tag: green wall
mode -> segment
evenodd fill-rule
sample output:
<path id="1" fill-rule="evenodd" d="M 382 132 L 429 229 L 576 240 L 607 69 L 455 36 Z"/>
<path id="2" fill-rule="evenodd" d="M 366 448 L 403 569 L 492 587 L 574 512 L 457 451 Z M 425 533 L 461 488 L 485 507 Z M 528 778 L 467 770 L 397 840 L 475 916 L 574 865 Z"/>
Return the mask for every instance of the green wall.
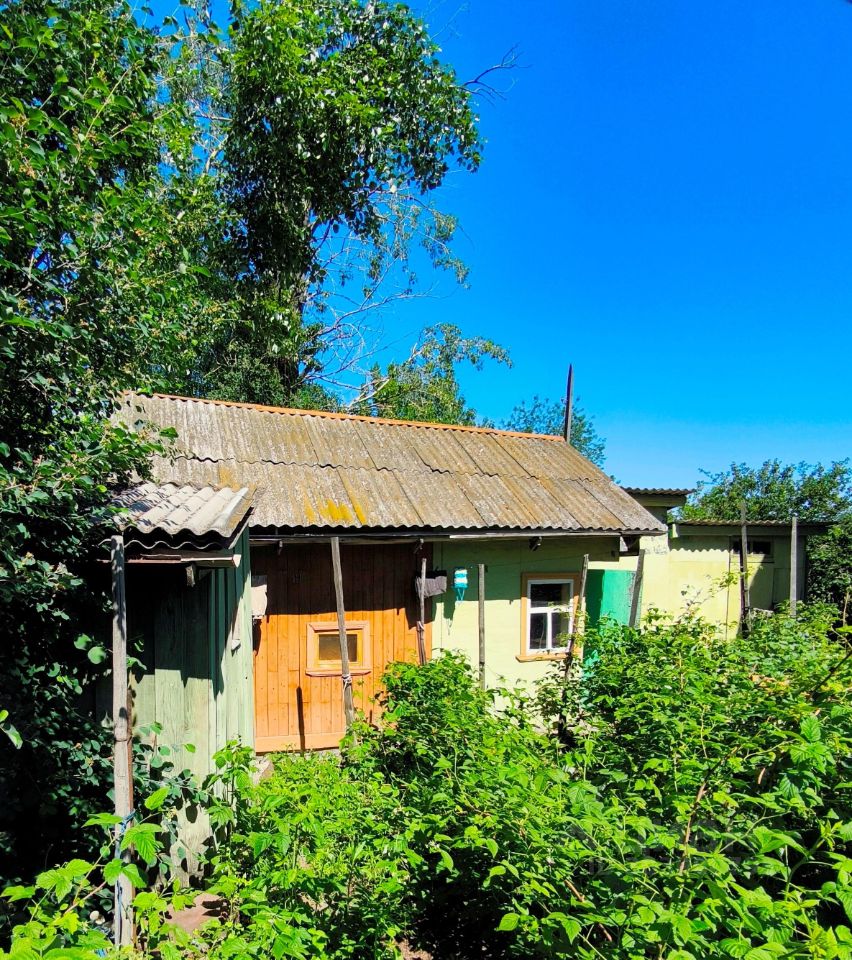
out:
<path id="1" fill-rule="evenodd" d="M 528 573 L 581 573 L 584 553 L 589 555 L 591 564 L 613 561 L 618 549 L 618 537 L 564 537 L 544 538 L 538 550 L 530 550 L 530 538 L 519 539 L 459 540 L 441 541 L 434 543 L 433 564 L 436 569 L 447 569 L 448 593 L 435 599 L 433 608 L 432 651 L 458 650 L 466 655 L 474 668 L 478 669 L 478 563 L 486 563 L 485 617 L 486 649 L 486 681 L 488 685 L 528 686 L 552 669 L 553 660 L 521 660 L 523 628 L 521 605 L 522 575 Z M 453 569 L 457 567 L 467 567 L 470 585 L 462 603 L 456 602 L 452 586 Z"/>
<path id="2" fill-rule="evenodd" d="M 188 586 L 185 567 L 178 565 L 131 565 L 127 575 L 128 627 L 131 646 L 140 662 L 130 676 L 134 734 L 171 751 L 170 757 L 178 771 L 188 769 L 200 780 L 213 770 L 212 755 L 232 739 L 254 744 L 251 597 L 251 578 L 248 534 L 245 530 L 235 548 L 241 559 L 240 566 L 197 571 L 195 586 Z M 207 824 L 201 819 L 183 824 L 182 839 L 189 852 L 185 870 L 192 872 L 199 845 L 207 838 Z M 158 732 L 149 729 L 155 724 L 162 729 Z"/>

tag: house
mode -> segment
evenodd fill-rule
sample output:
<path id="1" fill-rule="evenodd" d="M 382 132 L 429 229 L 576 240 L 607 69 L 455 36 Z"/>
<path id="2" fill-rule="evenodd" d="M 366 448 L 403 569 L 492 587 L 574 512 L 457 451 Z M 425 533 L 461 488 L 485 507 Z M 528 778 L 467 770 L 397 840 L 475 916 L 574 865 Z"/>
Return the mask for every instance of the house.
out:
<path id="1" fill-rule="evenodd" d="M 127 531 L 128 627 L 143 665 L 132 681 L 134 727 L 159 726 L 159 743 L 196 746 L 186 760 L 200 772 L 222 741 L 238 736 L 259 752 L 335 747 L 344 731 L 341 660 L 330 541 L 339 537 L 345 624 L 355 705 L 371 717 L 384 669 L 394 660 L 420 661 L 441 649 L 462 649 L 475 665 L 480 663 L 480 609 L 485 627 L 484 677 L 487 682 L 536 680 L 564 651 L 565 637 L 578 627 L 577 607 L 584 570 L 591 583 L 597 570 L 616 572 L 624 542 L 664 535 L 666 526 L 561 438 L 477 428 L 427 424 L 176 397 L 128 395 L 120 415 L 137 429 L 176 430 L 175 449 L 154 461 L 151 485 L 127 493 L 132 515 Z M 483 604 L 478 603 L 480 565 L 485 583 Z"/>
<path id="2" fill-rule="evenodd" d="M 632 558 L 624 556 L 623 564 L 635 569 L 638 550 L 644 551 L 640 609 L 646 612 L 652 608 L 675 617 L 690 609 L 705 619 L 722 627 L 726 635 L 734 635 L 739 627 L 742 609 L 739 580 L 741 524 L 714 520 L 668 521 L 669 511 L 684 505 L 691 490 L 625 487 L 626 491 L 668 528 L 666 537 L 641 538 Z M 791 524 L 783 521 L 749 522 L 747 528 L 747 567 L 751 610 L 773 610 L 790 599 L 791 569 Z M 806 537 L 826 531 L 826 524 L 799 523 L 797 529 L 799 544 L 794 561 L 797 600 L 803 599 L 806 585 L 806 557 L 804 545 Z"/>

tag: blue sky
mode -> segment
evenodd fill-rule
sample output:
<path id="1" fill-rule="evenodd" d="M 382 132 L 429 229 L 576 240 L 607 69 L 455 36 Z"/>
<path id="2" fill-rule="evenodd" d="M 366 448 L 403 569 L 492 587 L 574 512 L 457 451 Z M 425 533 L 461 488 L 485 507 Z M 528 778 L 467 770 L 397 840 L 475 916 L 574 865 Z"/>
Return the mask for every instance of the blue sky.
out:
<path id="1" fill-rule="evenodd" d="M 720 470 L 733 461 L 828 461 L 852 454 L 852 394 L 848 380 L 852 284 L 852 5 L 838 0 L 718 0 L 709 5 L 673 0 L 568 0 L 530 5 L 504 0 L 469 0 L 418 6 L 439 36 L 446 59 L 467 79 L 517 44 L 523 66 L 502 81 L 511 87 L 505 102 L 481 106 L 482 129 L 488 141 L 483 166 L 475 176 L 453 175 L 441 198 L 464 225 L 459 251 L 471 266 L 470 289 L 401 307 L 386 326 L 402 334 L 439 319 L 491 337 L 511 349 L 514 367 L 461 372 L 465 396 L 481 414 L 500 419 L 525 396 L 562 394 L 568 361 L 574 362 L 578 395 L 607 441 L 607 468 L 623 482 L 639 485 L 691 485 L 701 469 Z"/>
<path id="2" fill-rule="evenodd" d="M 457 249 L 471 267 L 469 290 L 443 286 L 440 298 L 405 303 L 383 321 L 389 339 L 404 348 L 422 327 L 439 321 L 456 323 L 467 333 L 489 336 L 511 350 L 514 367 L 460 371 L 464 394 L 481 415 L 500 421 L 524 398 L 562 396 L 568 362 L 574 362 L 578 397 L 607 441 L 607 467 L 623 484 L 691 486 L 705 469 L 718 472 L 733 461 L 827 462 L 852 455 L 852 393 L 848 377 L 852 280 L 852 5 L 844 0 L 718 0 L 703 4 L 673 0 L 554 0 L 529 5 L 515 0 L 414 0 L 462 80 L 470 78 L 517 45 L 521 66 L 498 82 L 509 90 L 503 102 L 481 105 L 482 131 L 488 142 L 480 172 L 451 175 L 440 196 L 443 207 L 459 216 L 464 233 Z M 172 0 L 157 0 L 158 13 Z"/>

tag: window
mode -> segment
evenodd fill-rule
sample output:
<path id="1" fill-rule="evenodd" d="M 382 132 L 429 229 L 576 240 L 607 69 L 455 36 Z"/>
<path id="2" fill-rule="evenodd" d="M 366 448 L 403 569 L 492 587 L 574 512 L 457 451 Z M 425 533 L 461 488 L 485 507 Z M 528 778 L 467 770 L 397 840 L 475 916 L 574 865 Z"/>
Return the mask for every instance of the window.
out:
<path id="1" fill-rule="evenodd" d="M 565 574 L 529 574 L 523 576 L 523 638 L 521 655 L 522 659 L 560 655 L 568 649 L 570 635 L 573 631 L 576 600 L 576 576 Z"/>
<path id="2" fill-rule="evenodd" d="M 336 621 L 310 622 L 307 627 L 307 664 L 306 673 L 313 676 L 338 675 L 342 673 L 338 625 Z M 345 623 L 350 670 L 350 674 L 365 674 L 370 672 L 370 657 L 369 624 L 365 621 Z"/>
<path id="3" fill-rule="evenodd" d="M 772 541 L 767 539 L 755 539 L 747 538 L 748 556 L 762 556 L 768 558 L 772 556 Z M 732 548 L 733 552 L 739 555 L 741 551 L 741 538 L 734 538 L 732 542 Z"/>

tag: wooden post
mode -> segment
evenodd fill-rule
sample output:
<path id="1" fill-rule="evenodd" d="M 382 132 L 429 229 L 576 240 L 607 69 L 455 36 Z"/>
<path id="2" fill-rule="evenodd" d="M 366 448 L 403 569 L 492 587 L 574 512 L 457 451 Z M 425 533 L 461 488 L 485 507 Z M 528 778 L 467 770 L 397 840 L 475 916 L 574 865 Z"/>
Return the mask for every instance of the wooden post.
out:
<path id="1" fill-rule="evenodd" d="M 419 595 L 419 618 L 417 624 L 418 658 L 421 665 L 425 664 L 426 660 L 425 637 L 425 601 L 426 571 L 427 563 L 425 553 L 421 560 L 420 590 Z"/>
<path id="2" fill-rule="evenodd" d="M 124 542 L 121 533 L 111 537 L 112 603 L 112 658 L 114 749 L 114 794 L 115 814 L 122 819 L 115 829 L 116 844 L 118 848 L 132 812 L 132 770 L 128 690 L 127 637 Z M 114 900 L 114 943 L 118 947 L 131 945 L 133 924 L 132 907 L 133 890 L 129 878 L 122 874 L 116 882 Z"/>
<path id="3" fill-rule="evenodd" d="M 572 625 L 568 649 L 564 660 L 563 673 L 563 684 L 561 692 L 561 703 L 556 725 L 556 732 L 560 743 L 567 744 L 569 739 L 568 729 L 569 695 L 569 685 L 576 647 L 575 638 L 579 621 L 584 609 L 589 559 L 589 554 L 583 556 L 579 593 L 577 598 L 576 613 Z"/>
<path id="4" fill-rule="evenodd" d="M 629 626 L 634 629 L 638 624 L 641 592 L 644 572 L 645 550 L 642 548 L 639 552 L 636 571 L 634 577 L 631 598 L 631 603 L 629 617 Z"/>
<path id="5" fill-rule="evenodd" d="M 575 652 L 575 636 L 578 631 L 578 625 L 581 620 L 585 607 L 585 599 L 589 560 L 589 556 L 587 553 L 583 558 L 579 591 L 576 606 L 576 611 L 572 625 L 570 641 L 568 651 L 565 662 L 565 677 L 568 678 Z"/>
<path id="6" fill-rule="evenodd" d="M 798 540 L 797 517 L 794 513 L 791 522 L 790 565 L 790 597 L 789 608 L 791 617 L 796 618 L 797 614 L 798 574 Z"/>
<path id="7" fill-rule="evenodd" d="M 589 562 L 589 556 L 587 553 L 583 558 L 583 564 L 581 574 L 581 578 L 577 609 L 579 614 L 585 610 L 585 599 Z M 576 632 L 576 624 L 575 628 L 574 632 Z"/>
<path id="8" fill-rule="evenodd" d="M 354 723 L 354 706 L 346 630 L 339 537 L 331 537 L 332 561 L 340 647 L 344 713 L 347 731 Z"/>
<path id="9" fill-rule="evenodd" d="M 746 512 L 746 503 L 742 500 L 740 507 L 741 540 L 740 555 L 740 586 L 741 608 L 741 634 L 747 637 L 749 629 L 750 599 L 750 593 L 748 579 L 748 546 Z"/>
<path id="10" fill-rule="evenodd" d="M 570 444 L 573 410 L 573 364 L 569 366 L 566 390 L 565 413 L 563 427 L 563 439 Z"/>
<path id="11" fill-rule="evenodd" d="M 485 563 L 479 563 L 478 568 L 478 622 L 479 644 L 479 680 L 481 689 L 485 690 L 486 684 L 485 670 L 486 660 L 485 635 Z"/>

